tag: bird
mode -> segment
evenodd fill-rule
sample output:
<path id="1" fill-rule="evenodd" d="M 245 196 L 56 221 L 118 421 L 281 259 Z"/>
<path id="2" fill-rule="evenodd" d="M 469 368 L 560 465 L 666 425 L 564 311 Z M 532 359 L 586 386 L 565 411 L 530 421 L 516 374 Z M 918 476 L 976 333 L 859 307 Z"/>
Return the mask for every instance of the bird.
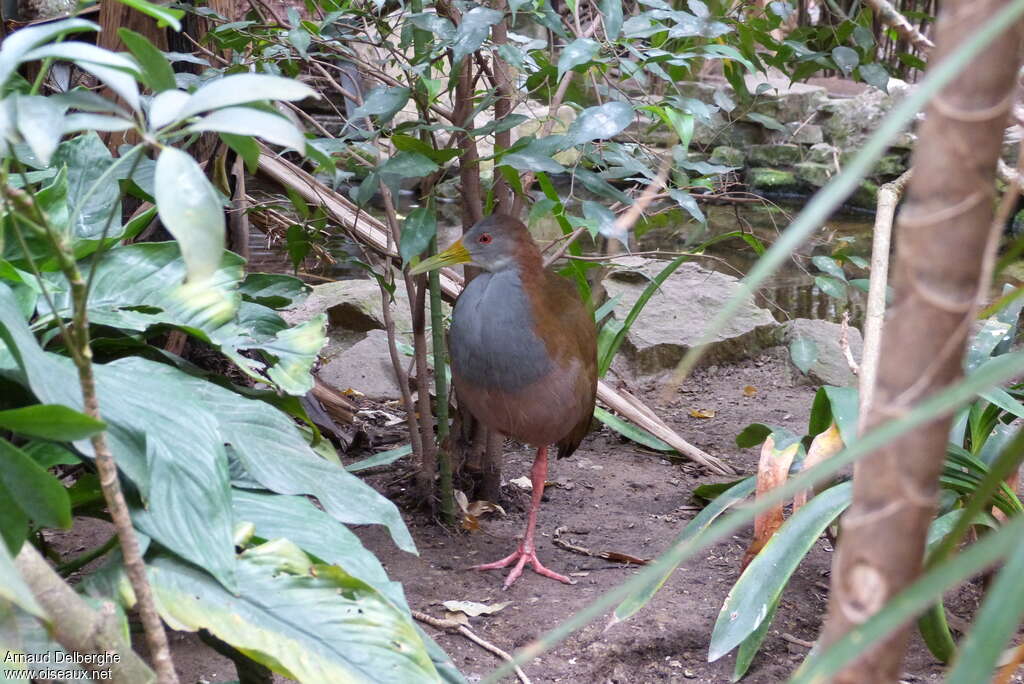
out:
<path id="1" fill-rule="evenodd" d="M 573 454 L 589 430 L 597 391 L 597 333 L 593 315 L 571 282 L 544 267 L 542 255 L 525 225 L 509 215 L 493 214 L 477 222 L 454 244 L 410 269 L 412 275 L 459 263 L 475 265 L 483 271 L 469 282 L 454 304 L 448 339 L 451 376 L 459 403 L 487 428 L 537 448 L 531 472 L 532 496 L 524 535 L 515 552 L 495 562 L 474 566 L 478 570 L 493 570 L 513 566 L 503 585 L 507 590 L 522 574 L 527 564 L 540 575 L 572 585 L 574 581 L 545 567 L 537 557 L 535 534 L 537 517 L 547 475 L 549 446 L 556 445 L 559 459 Z"/>

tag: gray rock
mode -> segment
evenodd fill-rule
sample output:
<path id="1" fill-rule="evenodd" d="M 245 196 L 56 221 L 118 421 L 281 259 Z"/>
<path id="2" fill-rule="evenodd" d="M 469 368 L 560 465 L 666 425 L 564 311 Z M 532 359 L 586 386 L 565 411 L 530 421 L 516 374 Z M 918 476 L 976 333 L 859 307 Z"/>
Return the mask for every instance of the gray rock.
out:
<path id="1" fill-rule="evenodd" d="M 634 372 L 640 375 L 654 374 L 674 368 L 682 357 L 700 338 L 708 324 L 740 286 L 737 278 L 705 269 L 694 263 L 685 263 L 660 286 L 632 326 L 622 348 Z M 703 363 L 712 364 L 747 358 L 764 348 L 776 343 L 779 325 L 768 310 L 759 307 L 751 300 L 742 307 L 737 315 L 710 344 Z M 621 269 L 613 271 L 604 283 L 609 297 L 620 297 L 614 313 L 619 320 L 624 319 L 649 282 L 668 263 L 637 257 L 621 257 L 614 261 Z"/>
<path id="2" fill-rule="evenodd" d="M 811 187 L 818 188 L 823 187 L 831 179 L 835 172 L 835 167 L 831 164 L 819 163 L 809 161 L 797 163 L 794 167 L 794 173 L 797 179 Z"/>
<path id="3" fill-rule="evenodd" d="M 842 386 L 855 386 L 857 381 L 840 347 L 841 325 L 824 320 L 796 319 L 785 323 L 783 339 L 787 345 L 798 337 L 812 341 L 817 349 L 817 358 L 808 370 L 806 377 L 815 384 Z M 863 343 L 860 331 L 853 327 L 848 327 L 847 337 L 853 357 L 859 365 L 862 357 Z M 800 373 L 794 366 L 794 372 Z"/>
<path id="4" fill-rule="evenodd" d="M 364 339 L 338 353 L 318 371 L 318 377 L 342 391 L 348 389 L 358 390 L 370 398 L 383 401 L 398 399 L 401 395 L 389 353 L 386 332 L 379 330 L 370 330 Z"/>
<path id="5" fill-rule="evenodd" d="M 742 150 L 732 147 L 723 145 L 713 148 L 709 161 L 712 163 L 733 167 L 743 167 L 745 164 L 745 156 Z"/>
<path id="6" fill-rule="evenodd" d="M 802 160 L 802 151 L 799 146 L 791 144 L 765 144 L 763 145 L 752 145 L 747 148 L 748 163 L 753 166 L 776 167 L 794 165 Z"/>
<path id="7" fill-rule="evenodd" d="M 746 84 L 751 93 L 757 93 L 759 86 L 763 91 L 753 99 L 751 111 L 770 116 L 783 123 L 804 121 L 812 113 L 829 101 L 825 87 L 809 85 L 804 83 L 791 83 L 788 78 L 780 74 L 768 74 L 757 73 L 746 76 Z"/>
<path id="8" fill-rule="evenodd" d="M 786 132 L 773 131 L 769 136 L 769 142 L 774 143 L 791 143 L 801 145 L 812 145 L 822 143 L 824 139 L 823 131 L 821 126 L 800 121 L 794 121 L 785 124 Z"/>
<path id="9" fill-rule="evenodd" d="M 881 121 L 895 105 L 903 98 L 912 87 L 897 79 L 890 79 L 888 93 L 873 89 L 868 89 L 852 98 L 831 100 L 821 108 L 824 115 L 823 127 L 825 138 L 842 149 L 857 151 L 877 129 Z M 903 135 L 896 141 L 889 145 L 895 148 L 902 148 L 912 143 L 913 136 L 908 133 Z"/>

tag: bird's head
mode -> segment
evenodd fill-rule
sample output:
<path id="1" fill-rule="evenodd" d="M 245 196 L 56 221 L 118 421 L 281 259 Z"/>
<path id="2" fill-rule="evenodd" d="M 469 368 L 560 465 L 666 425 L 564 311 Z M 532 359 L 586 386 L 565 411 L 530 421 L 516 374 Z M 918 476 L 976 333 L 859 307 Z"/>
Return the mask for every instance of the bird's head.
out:
<path id="1" fill-rule="evenodd" d="M 410 270 L 410 274 L 414 275 L 438 268 L 463 263 L 468 263 L 490 272 L 500 271 L 513 266 L 526 255 L 532 256 L 539 253 L 525 226 L 519 221 L 508 216 L 494 214 L 479 221 L 459 240 L 442 252 L 425 260 Z"/>

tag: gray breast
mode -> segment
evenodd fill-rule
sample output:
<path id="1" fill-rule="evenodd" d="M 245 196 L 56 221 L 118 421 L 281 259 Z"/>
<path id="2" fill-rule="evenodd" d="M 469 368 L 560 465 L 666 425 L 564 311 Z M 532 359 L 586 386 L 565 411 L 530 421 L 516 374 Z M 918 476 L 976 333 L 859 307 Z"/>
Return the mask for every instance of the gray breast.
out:
<path id="1" fill-rule="evenodd" d="M 544 377 L 552 366 L 543 343 L 533 332 L 533 320 L 528 301 L 517 271 L 513 268 L 493 273 L 483 273 L 470 282 L 455 305 L 450 333 L 451 368 L 464 381 L 481 388 L 491 388 L 514 392 Z"/>

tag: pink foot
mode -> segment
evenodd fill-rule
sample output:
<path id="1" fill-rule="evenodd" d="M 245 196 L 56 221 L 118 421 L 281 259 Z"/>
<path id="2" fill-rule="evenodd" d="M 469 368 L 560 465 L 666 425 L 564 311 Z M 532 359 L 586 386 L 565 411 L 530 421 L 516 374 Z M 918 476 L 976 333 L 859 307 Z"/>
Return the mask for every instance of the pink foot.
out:
<path id="1" fill-rule="evenodd" d="M 471 569 L 483 571 L 503 568 L 516 563 L 504 582 L 503 590 L 507 590 L 521 575 L 528 562 L 533 570 L 540 575 L 568 584 L 575 584 L 574 580 L 548 569 L 542 565 L 537 557 L 535 550 L 526 551 L 522 544 L 517 550 L 508 556 L 495 562 L 475 566 Z"/>

